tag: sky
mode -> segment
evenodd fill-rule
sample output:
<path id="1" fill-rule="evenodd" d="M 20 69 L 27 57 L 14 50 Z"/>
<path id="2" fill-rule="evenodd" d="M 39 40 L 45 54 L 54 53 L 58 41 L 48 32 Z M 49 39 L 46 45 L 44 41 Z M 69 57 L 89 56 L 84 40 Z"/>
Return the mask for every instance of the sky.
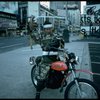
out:
<path id="1" fill-rule="evenodd" d="M 81 1 L 81 14 L 83 14 L 83 8 L 86 4 L 86 1 Z M 41 4 L 49 8 L 49 1 L 45 2 L 47 1 L 41 1 Z"/>
<path id="2" fill-rule="evenodd" d="M 86 4 L 86 1 L 81 1 L 81 14 L 83 14 L 83 9 Z"/>
<path id="3" fill-rule="evenodd" d="M 45 2 L 47 1 L 41 1 L 40 3 L 45 6 L 49 8 L 49 1 Z"/>

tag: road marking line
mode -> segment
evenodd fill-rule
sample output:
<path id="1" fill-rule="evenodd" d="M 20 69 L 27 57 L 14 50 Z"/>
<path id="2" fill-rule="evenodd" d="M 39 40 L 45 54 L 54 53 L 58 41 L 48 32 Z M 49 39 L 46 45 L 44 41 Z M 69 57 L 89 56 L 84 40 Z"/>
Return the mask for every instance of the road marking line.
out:
<path id="1" fill-rule="evenodd" d="M 16 44 L 7 46 L 0 47 L 1 48 L 3 48 L 1 49 L 11 47 L 24 44 L 25 43 L 18 43 L 20 44 Z"/>

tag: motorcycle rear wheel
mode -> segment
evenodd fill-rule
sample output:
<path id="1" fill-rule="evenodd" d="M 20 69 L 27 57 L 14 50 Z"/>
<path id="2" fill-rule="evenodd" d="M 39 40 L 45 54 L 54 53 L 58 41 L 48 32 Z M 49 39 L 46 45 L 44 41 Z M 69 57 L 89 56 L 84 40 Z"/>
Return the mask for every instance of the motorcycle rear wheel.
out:
<path id="1" fill-rule="evenodd" d="M 75 83 L 75 81 L 73 81 L 67 86 L 65 90 L 64 97 L 66 99 L 91 99 L 96 98 L 94 99 L 99 98 L 100 95 L 99 90 L 93 82 L 87 79 L 77 79 L 81 92 L 82 96 L 80 97 L 77 87 Z"/>
<path id="2" fill-rule="evenodd" d="M 32 82 L 36 89 L 38 81 L 36 77 L 37 76 L 36 71 L 36 65 L 34 65 L 31 70 L 31 78 Z"/>

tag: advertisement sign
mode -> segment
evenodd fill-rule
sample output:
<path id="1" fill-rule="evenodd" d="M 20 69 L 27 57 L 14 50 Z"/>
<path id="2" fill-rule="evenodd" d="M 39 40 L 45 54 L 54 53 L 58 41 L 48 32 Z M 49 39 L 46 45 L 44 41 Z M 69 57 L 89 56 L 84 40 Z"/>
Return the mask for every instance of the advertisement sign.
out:
<path id="1" fill-rule="evenodd" d="M 6 2 L 0 2 L 0 11 L 1 11 L 14 14 L 18 14 L 18 3 L 13 1 L 14 2 L 8 2 L 10 1 Z"/>
<path id="2" fill-rule="evenodd" d="M 90 25 L 90 23 L 93 25 L 98 26 L 100 22 L 100 4 L 93 4 L 95 5 L 90 5 L 84 6 L 84 13 L 85 14 L 81 15 L 81 25 L 86 25 L 86 26 Z"/>
<path id="3" fill-rule="evenodd" d="M 100 4 L 96 4 L 94 5 L 90 5 L 84 6 L 84 14 L 91 15 L 100 15 Z"/>
<path id="4" fill-rule="evenodd" d="M 84 6 L 84 14 L 81 15 L 81 30 L 88 33 L 86 34 L 89 35 L 96 35 L 100 34 L 100 4 L 93 4 L 95 5 L 90 5 Z"/>
<path id="5" fill-rule="evenodd" d="M 86 26 L 90 25 L 91 22 L 92 24 L 93 25 L 98 26 L 100 22 L 100 16 L 96 16 L 92 15 L 82 14 L 81 17 L 81 24 L 82 26 Z"/>
<path id="6" fill-rule="evenodd" d="M 17 21 L 15 20 L 3 18 L 0 18 L 0 28 L 17 28 Z"/>

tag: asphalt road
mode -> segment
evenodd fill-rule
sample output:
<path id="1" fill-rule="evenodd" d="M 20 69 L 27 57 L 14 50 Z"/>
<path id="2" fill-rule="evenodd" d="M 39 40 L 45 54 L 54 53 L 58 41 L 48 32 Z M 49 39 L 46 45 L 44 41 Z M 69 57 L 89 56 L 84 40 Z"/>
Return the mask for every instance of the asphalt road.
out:
<path id="1" fill-rule="evenodd" d="M 31 51 L 29 44 L 29 38 L 26 36 L 23 37 L 4 37 L 0 38 L 0 99 L 34 99 L 35 97 L 36 90 L 31 80 L 31 72 L 32 66 L 30 66 L 29 61 L 29 57 L 33 55 L 38 56 L 36 55 L 41 55 L 42 52 L 40 46 L 37 45 L 32 47 L 34 48 Z M 59 90 L 60 89 L 51 90 L 53 89 L 44 89 L 44 91 L 42 91 L 41 96 L 43 98 L 49 98 L 62 99 L 64 96 L 64 92 L 60 93 Z M 21 47 L 25 47 L 26 48 L 21 48 Z"/>
<path id="2" fill-rule="evenodd" d="M 33 46 L 33 47 L 32 51 L 29 46 L 28 48 L 27 46 L 29 42 L 27 37 L 20 37 L 16 38 L 5 38 L 0 39 L 0 51 L 1 49 L 0 56 L 0 98 L 4 99 L 8 98 L 6 99 L 34 99 L 35 95 L 36 92 L 34 87 L 32 83 L 30 75 L 32 66 L 29 65 L 29 57 L 33 55 L 41 55 L 41 53 L 42 53 L 40 48 L 37 44 L 37 46 Z M 56 99 L 63 99 L 64 92 L 60 93 L 59 90 L 60 89 L 51 90 L 53 89 L 44 89 L 41 94 L 41 97 L 47 99 L 45 98 Z M 71 50 L 75 52 L 77 52 L 75 53 L 79 55 L 78 56 L 82 57 L 83 52 L 82 52 L 85 45 L 86 44 L 78 43 L 67 44 L 66 47 L 69 48 L 70 52 Z M 21 48 L 19 47 L 24 47 L 22 46 L 26 46 L 25 48 Z M 23 45 L 20 44 L 23 43 Z M 17 46 L 18 43 L 18 48 Z M 13 44 L 12 42 L 13 40 Z M 16 50 L 13 50 L 14 49 Z M 10 52 L 7 52 L 8 51 Z"/>
<path id="3" fill-rule="evenodd" d="M 31 51 L 30 47 L 19 48 L 19 49 L 8 51 L 10 52 L 0 53 L 0 99 L 34 99 L 35 97 L 36 90 L 32 82 L 31 77 L 31 72 L 32 66 L 30 66 L 29 61 L 29 57 L 31 57 L 33 55 L 38 56 L 36 55 L 41 55 L 42 51 L 40 47 L 40 46 L 37 45 L 36 47 L 35 45 Z M 61 99 L 64 97 L 64 92 L 60 93 L 59 90 L 60 89 L 51 90 L 53 89 L 44 89 L 41 93 L 41 98 L 42 98 Z"/>
<path id="4" fill-rule="evenodd" d="M 17 49 L 21 47 L 24 47 L 29 45 L 29 37 L 28 36 L 24 36 L 20 37 L 22 36 L 19 36 L 15 37 L 0 37 L 0 53 L 2 53 L 13 50 Z"/>
<path id="5" fill-rule="evenodd" d="M 33 55 L 36 56 L 38 56 L 42 54 L 42 51 L 39 45 L 35 45 L 34 47 L 33 45 L 33 49 L 30 49 L 30 46 L 27 46 L 23 48 L 18 48 L 14 50 L 9 50 L 11 51 L 7 52 L 0 53 L 0 100 L 1 98 L 4 99 L 34 99 L 35 97 L 36 90 L 32 82 L 31 77 L 31 72 L 32 66 L 30 66 L 29 61 L 29 57 Z M 44 99 L 48 98 L 51 99 L 63 99 L 64 97 L 64 90 L 61 94 L 60 92 L 59 89 L 49 89 L 45 88 L 41 93 L 41 98 Z M 76 43 L 67 43 L 65 47 L 71 52 L 75 52 L 76 55 L 80 57 L 80 63 L 82 59 L 83 49 L 85 45 L 84 43 L 78 43 L 74 42 Z M 19 43 L 21 43 L 18 41 L 25 41 L 21 38 L 25 38 L 26 37 L 20 37 L 19 39 L 17 38 L 13 40 L 16 41 Z M 3 41 L 1 42 L 0 43 L 6 43 L 11 41 L 12 40 L 5 38 L 7 39 L 2 39 Z M 6 46 L 9 46 L 6 44 L 5 45 Z M 0 47 L 3 47 L 4 45 L 3 45 Z M 81 66 L 77 66 L 78 68 Z M 3 42 L 4 40 L 6 42 Z M 28 39 L 24 39 L 26 40 Z M 7 47 L 6 49 L 8 49 Z M 1 41 L 1 38 L 0 40 Z M 65 88 L 64 89 L 65 91 Z"/>

